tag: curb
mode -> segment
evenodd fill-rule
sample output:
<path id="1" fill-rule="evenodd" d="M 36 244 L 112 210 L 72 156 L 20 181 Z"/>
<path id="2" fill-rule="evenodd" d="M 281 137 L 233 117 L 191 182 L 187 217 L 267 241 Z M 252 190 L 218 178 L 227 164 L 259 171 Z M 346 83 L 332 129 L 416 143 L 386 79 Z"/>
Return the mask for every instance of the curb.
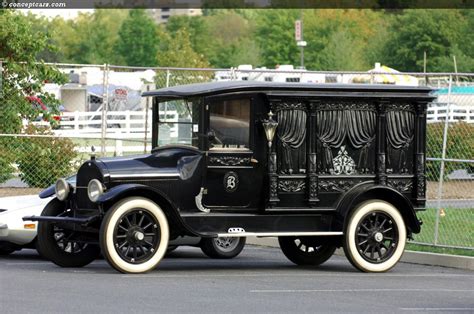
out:
<path id="1" fill-rule="evenodd" d="M 405 251 L 401 259 L 401 262 L 415 264 L 456 268 L 468 270 L 474 270 L 474 257 L 451 255 L 447 254 L 431 253 L 427 252 Z M 247 237 L 247 244 L 259 246 L 275 247 L 279 248 L 278 240 L 274 237 L 256 238 L 258 237 Z M 343 249 L 337 249 L 335 255 L 344 256 Z"/>

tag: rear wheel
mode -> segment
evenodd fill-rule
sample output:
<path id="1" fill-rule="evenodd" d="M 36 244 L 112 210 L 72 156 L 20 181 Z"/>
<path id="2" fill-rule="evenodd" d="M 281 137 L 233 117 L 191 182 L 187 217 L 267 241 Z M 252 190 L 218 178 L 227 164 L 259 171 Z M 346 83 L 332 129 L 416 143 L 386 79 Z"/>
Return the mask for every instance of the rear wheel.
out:
<path id="1" fill-rule="evenodd" d="M 109 264 L 117 270 L 124 273 L 143 273 L 154 269 L 165 255 L 168 246 L 169 232 L 168 222 L 164 213 L 158 205 L 147 199 L 139 197 L 131 197 L 120 201 L 111 208 L 105 216 L 101 226 L 100 237 L 100 242 L 103 254 Z"/>
<path id="2" fill-rule="evenodd" d="M 203 238 L 200 244 L 201 250 L 208 256 L 212 258 L 219 259 L 228 259 L 233 258 L 240 254 L 244 247 L 246 242 L 246 237 L 218 237 L 216 238 Z"/>
<path id="3" fill-rule="evenodd" d="M 62 267 L 82 267 L 94 261 L 100 254 L 99 246 L 80 242 L 76 240 L 76 234 L 74 231 L 65 229 L 59 226 L 55 223 L 44 221 L 38 221 L 38 232 L 36 248 L 41 256 L 50 260 L 54 263 Z M 58 199 L 54 199 L 47 204 L 41 215 L 44 216 L 58 216 L 64 212 L 64 207 Z"/>
<path id="4" fill-rule="evenodd" d="M 327 243 L 329 239 L 322 237 L 309 236 L 305 237 L 278 237 L 280 247 L 285 256 L 294 263 L 298 265 L 312 265 L 317 266 L 327 261 L 334 253 L 336 246 L 331 243 Z"/>
<path id="5" fill-rule="evenodd" d="M 403 253 L 406 242 L 406 227 L 403 219 L 400 213 L 393 205 L 381 200 L 373 200 L 362 203 L 354 210 L 350 217 L 345 230 L 344 249 L 347 259 L 358 269 L 365 272 L 384 272 L 392 268 L 400 259 Z"/>

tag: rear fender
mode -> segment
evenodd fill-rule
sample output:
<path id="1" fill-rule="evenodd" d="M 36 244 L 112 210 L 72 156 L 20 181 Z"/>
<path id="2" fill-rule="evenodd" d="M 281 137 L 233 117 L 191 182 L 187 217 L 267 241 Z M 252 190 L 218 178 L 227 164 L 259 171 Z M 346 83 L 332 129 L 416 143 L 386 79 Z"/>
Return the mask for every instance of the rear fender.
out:
<path id="1" fill-rule="evenodd" d="M 417 219 L 415 210 L 409 199 L 398 191 L 390 187 L 370 184 L 366 184 L 357 186 L 347 192 L 343 199 L 337 204 L 337 212 L 338 214 L 335 222 L 337 230 L 345 230 L 349 215 L 350 215 L 351 211 L 355 209 L 357 205 L 367 200 L 376 199 L 383 200 L 395 206 L 400 211 L 410 233 L 419 233 L 421 224 L 419 220 Z"/>

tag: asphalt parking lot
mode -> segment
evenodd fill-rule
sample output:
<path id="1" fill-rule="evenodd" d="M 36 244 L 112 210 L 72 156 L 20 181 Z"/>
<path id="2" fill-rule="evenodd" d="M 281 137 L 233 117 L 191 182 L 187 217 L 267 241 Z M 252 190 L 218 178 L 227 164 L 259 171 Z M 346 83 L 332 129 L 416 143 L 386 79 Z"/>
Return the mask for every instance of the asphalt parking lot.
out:
<path id="1" fill-rule="evenodd" d="M 300 268 L 290 263 L 278 249 L 248 245 L 240 256 L 232 260 L 213 260 L 205 257 L 198 248 L 181 247 L 164 260 L 155 271 L 142 275 L 126 275 L 115 272 L 104 260 L 98 260 L 86 267 L 78 269 L 64 269 L 42 259 L 32 250 L 24 250 L 7 257 L 0 257 L 0 313 L 7 313 L 123 313 L 163 313 L 182 312 L 205 313 L 311 313 L 344 312 L 389 313 L 393 312 L 412 313 L 442 312 L 449 313 L 474 313 L 474 272 L 448 268 L 425 266 L 401 263 L 386 274 L 366 274 L 356 271 L 344 257 L 334 256 L 320 268 Z"/>

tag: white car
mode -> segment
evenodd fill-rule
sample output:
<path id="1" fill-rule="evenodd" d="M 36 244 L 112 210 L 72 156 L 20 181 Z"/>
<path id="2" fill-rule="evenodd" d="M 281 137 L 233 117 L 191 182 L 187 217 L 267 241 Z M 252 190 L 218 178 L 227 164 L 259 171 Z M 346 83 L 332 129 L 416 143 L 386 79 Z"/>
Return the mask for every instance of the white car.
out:
<path id="1" fill-rule="evenodd" d="M 37 222 L 27 221 L 21 219 L 26 216 L 40 216 L 46 204 L 54 198 L 54 195 L 43 199 L 36 195 L 27 195 L 25 196 L 16 196 L 0 198 L 0 255 L 7 255 L 23 248 L 32 248 L 36 250 Z M 227 238 L 201 238 L 184 236 L 186 237 L 179 237 L 169 242 L 168 253 L 180 246 L 185 245 L 200 247 L 205 254 L 212 258 L 232 258 L 240 254 L 245 244 L 245 238 L 235 238 L 231 237 Z"/>
<path id="2" fill-rule="evenodd" d="M 23 248 L 35 248 L 35 241 L 37 233 L 37 222 L 23 221 L 22 217 L 30 215 L 40 215 L 45 206 L 50 200 L 51 198 L 42 199 L 37 195 L 27 195 L 25 196 L 15 196 L 0 198 L 0 255 L 7 255 L 16 250 L 19 250 Z"/>

